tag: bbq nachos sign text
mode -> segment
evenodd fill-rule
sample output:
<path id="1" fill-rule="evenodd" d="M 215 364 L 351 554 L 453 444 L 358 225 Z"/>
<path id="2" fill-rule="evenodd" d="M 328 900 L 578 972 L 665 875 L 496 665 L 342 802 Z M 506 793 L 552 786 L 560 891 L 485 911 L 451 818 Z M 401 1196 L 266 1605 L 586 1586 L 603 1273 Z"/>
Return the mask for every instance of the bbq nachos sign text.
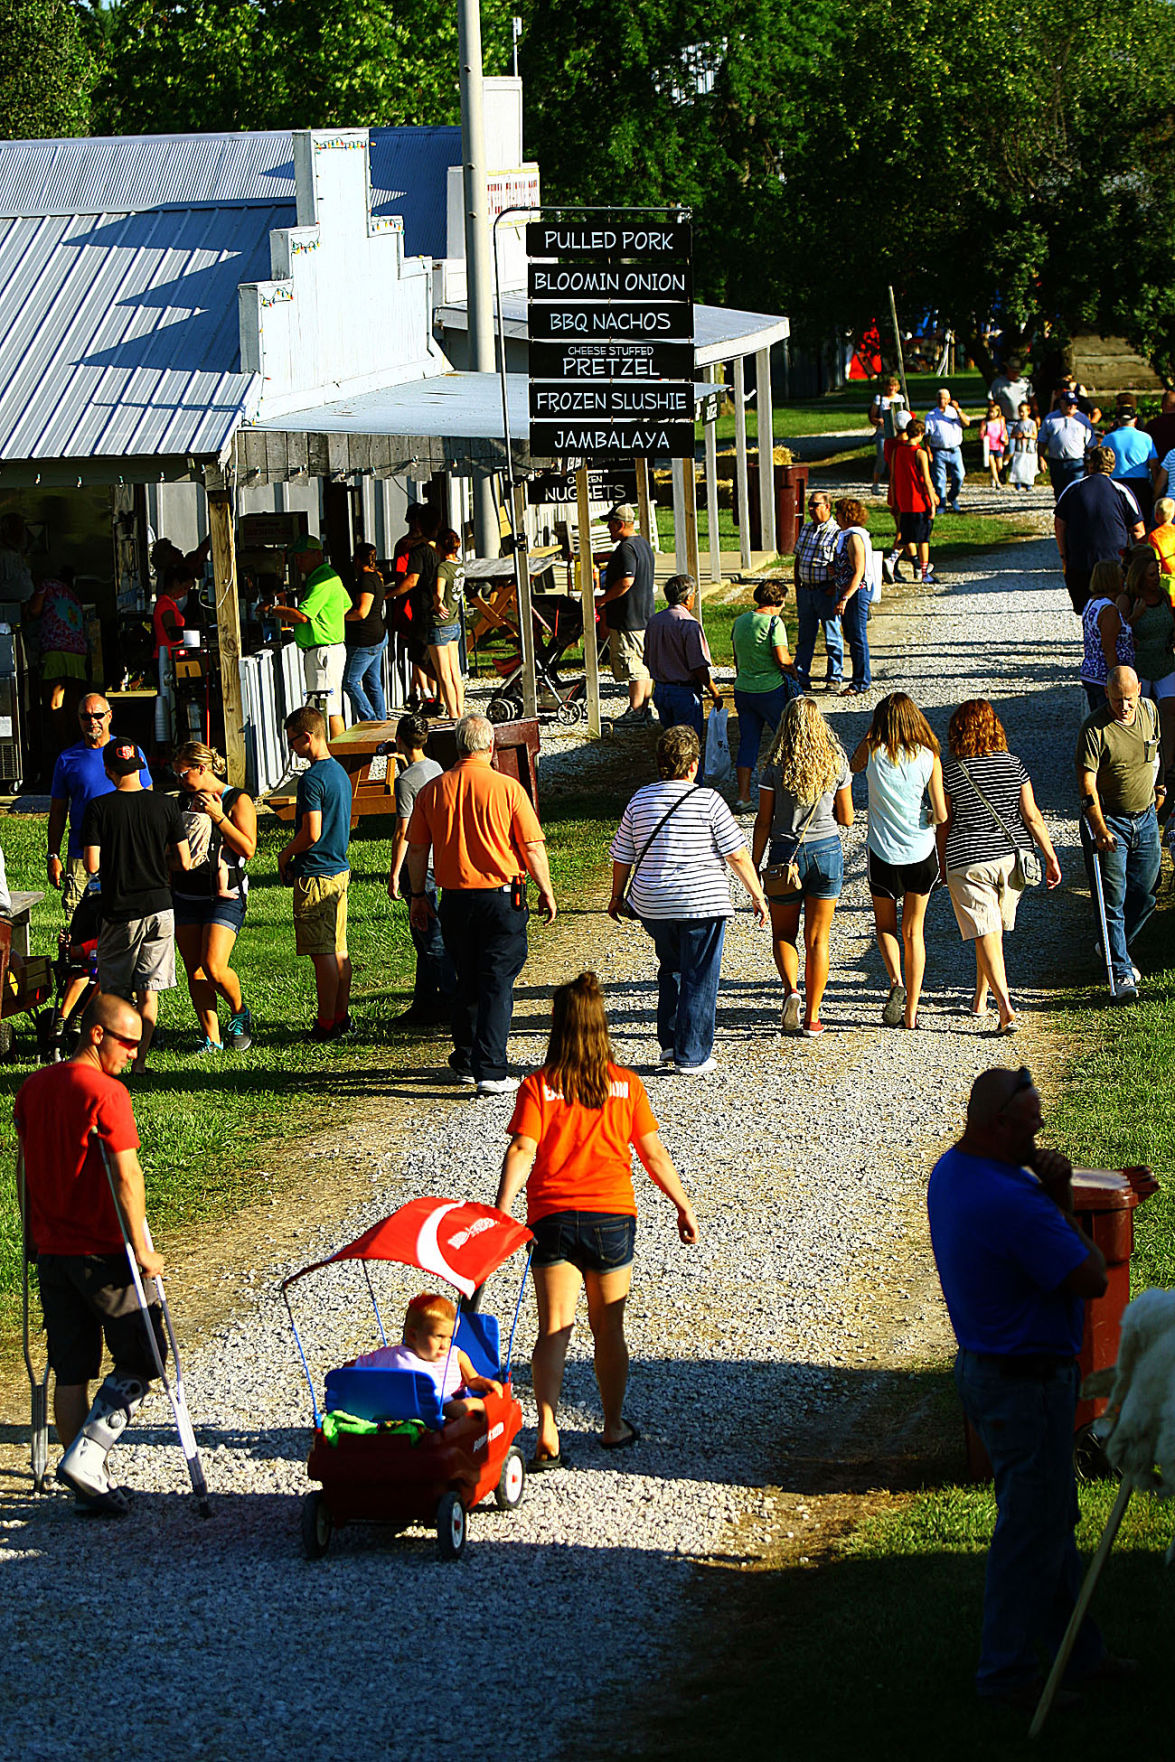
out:
<path id="1" fill-rule="evenodd" d="M 626 220 L 614 223 L 535 222 L 527 225 L 530 449 L 533 454 L 596 460 L 660 456 L 692 458 L 694 448 L 693 350 L 693 296 L 689 222 L 650 223 Z"/>

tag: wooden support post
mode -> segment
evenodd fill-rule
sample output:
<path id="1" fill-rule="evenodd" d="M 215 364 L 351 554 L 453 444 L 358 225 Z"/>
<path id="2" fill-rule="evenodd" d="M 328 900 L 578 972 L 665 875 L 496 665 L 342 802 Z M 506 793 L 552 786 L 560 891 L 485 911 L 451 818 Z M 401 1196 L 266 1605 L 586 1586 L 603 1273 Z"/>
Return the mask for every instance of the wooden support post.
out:
<path id="1" fill-rule="evenodd" d="M 599 677 L 595 618 L 594 569 L 592 555 L 588 467 L 580 466 L 576 474 L 577 497 L 578 549 L 583 625 L 583 638 L 585 669 L 585 694 L 589 736 L 599 739 L 601 732 Z M 641 460 L 638 464 L 638 487 L 642 480 L 639 468 Z M 644 479 L 647 500 L 647 474 Z"/>
<path id="2" fill-rule="evenodd" d="M 774 448 L 770 358 L 770 348 L 763 348 L 756 353 L 757 429 L 762 547 L 769 558 L 776 553 L 776 509 L 774 489 Z"/>
<path id="3" fill-rule="evenodd" d="M 523 708 L 524 719 L 534 719 L 537 715 L 537 692 L 533 618 L 531 603 L 531 585 L 526 527 L 525 489 L 523 483 L 515 483 L 511 490 L 511 508 L 514 539 L 514 556 L 522 670 Z"/>
<path id="4" fill-rule="evenodd" d="M 719 516 L 717 474 L 716 417 L 705 424 L 705 474 L 709 540 L 708 545 L 710 579 L 716 584 L 722 582 L 721 543 L 719 533 Z M 718 384 L 718 366 L 713 366 L 706 371 L 711 384 Z"/>
<path id="5" fill-rule="evenodd" d="M 207 491 L 219 650 L 225 745 L 229 785 L 243 789 L 246 781 L 246 758 L 241 671 L 241 637 L 231 492 L 223 489 Z"/>
<path id="6" fill-rule="evenodd" d="M 685 572 L 691 575 L 700 585 L 700 568 L 697 511 L 697 491 L 695 461 L 692 457 L 678 462 L 680 468 L 684 529 Z"/>
<path id="7" fill-rule="evenodd" d="M 644 458 L 635 460 L 639 527 L 641 534 L 652 546 L 655 552 L 659 547 L 654 508 L 651 495 L 648 460 Z"/>
<path id="8" fill-rule="evenodd" d="M 751 534 L 748 483 L 746 433 L 745 380 L 744 358 L 739 357 L 734 360 L 733 385 L 736 419 L 735 437 L 736 445 L 736 475 L 739 516 L 739 541 L 740 563 L 743 570 L 749 570 L 751 562 Z"/>

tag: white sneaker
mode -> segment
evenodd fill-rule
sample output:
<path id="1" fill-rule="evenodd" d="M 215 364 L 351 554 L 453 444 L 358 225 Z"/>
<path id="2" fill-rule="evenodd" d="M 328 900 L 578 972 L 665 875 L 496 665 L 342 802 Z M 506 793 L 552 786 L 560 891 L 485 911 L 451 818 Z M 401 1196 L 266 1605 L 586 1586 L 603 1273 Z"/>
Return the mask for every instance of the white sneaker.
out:
<path id="1" fill-rule="evenodd" d="M 1140 970 L 1132 964 L 1131 969 L 1133 980 L 1136 986 L 1140 984 L 1142 979 L 1142 975 Z"/>
<path id="2" fill-rule="evenodd" d="M 658 1063 L 661 1068 L 673 1067 L 675 1064 L 675 1054 L 672 1048 L 661 1049 L 659 1054 Z"/>
<path id="3" fill-rule="evenodd" d="M 494 1096 L 512 1093 L 519 1088 L 519 1079 L 509 1076 L 500 1079 L 490 1080 L 480 1080 L 477 1084 L 477 1092 L 479 1096 Z"/>
<path id="4" fill-rule="evenodd" d="M 701 1076 L 709 1074 L 717 1068 L 717 1059 L 712 1056 L 699 1064 L 690 1066 L 678 1064 L 676 1068 L 679 1075 L 692 1076 Z"/>
<path id="5" fill-rule="evenodd" d="M 734 808 L 735 814 L 744 814 L 751 811 L 754 804 L 749 800 L 740 799 L 736 801 Z"/>
<path id="6" fill-rule="evenodd" d="M 800 1016 L 802 1004 L 802 999 L 799 991 L 790 991 L 785 998 L 782 1017 L 782 1032 L 786 1034 L 793 1034 L 798 1032 L 800 1028 Z"/>

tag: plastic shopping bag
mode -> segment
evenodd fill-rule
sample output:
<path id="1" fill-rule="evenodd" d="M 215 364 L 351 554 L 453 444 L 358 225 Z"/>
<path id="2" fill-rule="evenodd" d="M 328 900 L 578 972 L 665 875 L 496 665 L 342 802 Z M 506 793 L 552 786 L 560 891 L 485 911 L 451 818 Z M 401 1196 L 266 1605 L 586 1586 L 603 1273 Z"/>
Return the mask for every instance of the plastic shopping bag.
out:
<path id="1" fill-rule="evenodd" d="M 707 721 L 703 778 L 706 785 L 715 788 L 722 788 L 732 780 L 734 773 L 730 750 L 728 729 L 729 711 L 724 707 L 712 709 Z"/>

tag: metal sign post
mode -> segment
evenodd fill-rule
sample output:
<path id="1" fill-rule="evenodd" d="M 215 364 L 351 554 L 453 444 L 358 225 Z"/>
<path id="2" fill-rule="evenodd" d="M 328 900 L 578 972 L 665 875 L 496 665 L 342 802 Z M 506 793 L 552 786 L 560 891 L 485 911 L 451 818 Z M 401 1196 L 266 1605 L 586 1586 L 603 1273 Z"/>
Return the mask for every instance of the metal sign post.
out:
<path id="1" fill-rule="evenodd" d="M 599 738 L 601 731 L 598 658 L 595 615 L 594 576 L 594 560 L 592 554 L 590 514 L 589 473 L 586 466 L 581 466 L 576 475 L 577 493 L 578 550 L 583 627 L 583 639 L 585 670 L 585 694 L 589 736 Z"/>

